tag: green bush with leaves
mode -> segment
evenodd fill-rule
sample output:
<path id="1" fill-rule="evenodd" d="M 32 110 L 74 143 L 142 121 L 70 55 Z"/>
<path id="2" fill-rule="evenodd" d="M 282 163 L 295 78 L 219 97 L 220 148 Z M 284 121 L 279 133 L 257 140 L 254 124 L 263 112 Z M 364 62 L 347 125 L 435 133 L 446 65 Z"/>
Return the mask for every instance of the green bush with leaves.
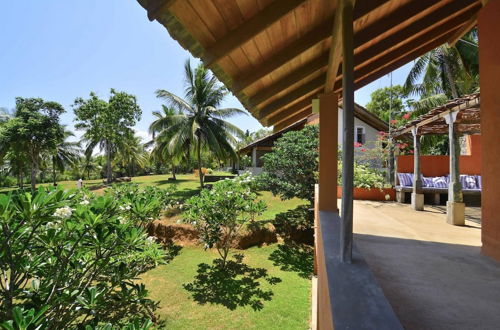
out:
<path id="1" fill-rule="evenodd" d="M 263 188 L 268 189 L 275 195 L 280 195 L 284 199 L 290 199 L 295 197 L 308 200 L 312 206 L 314 199 L 314 186 L 317 182 L 318 176 L 318 159 L 319 155 L 318 151 L 319 143 L 318 139 L 319 129 L 317 125 L 306 125 L 302 130 L 287 132 L 275 142 L 272 152 L 267 154 L 262 157 L 264 163 L 263 172 L 259 177 L 259 182 L 261 182 Z"/>
<path id="2" fill-rule="evenodd" d="M 135 320 L 142 324 L 147 320 L 155 321 L 154 311 L 157 304 L 148 298 L 148 292 L 143 284 L 135 282 L 139 275 L 165 261 L 168 255 L 135 221 L 122 217 L 124 212 L 120 209 L 122 201 L 109 194 L 98 197 L 85 191 L 45 190 L 41 188 L 34 193 L 17 192 L 0 195 L 0 224 L 2 232 L 0 239 L 1 250 L 0 257 L 0 320 L 11 320 L 1 324 L 5 328 L 22 328 L 18 322 L 37 322 L 31 328 L 62 329 L 87 326 L 100 327 L 109 323 L 118 326 L 124 326 Z"/>
<path id="3" fill-rule="evenodd" d="M 257 200 L 257 195 L 252 188 L 252 176 L 245 174 L 234 179 L 227 179 L 214 183 L 211 189 L 202 190 L 199 196 L 195 196 L 189 199 L 186 203 L 187 210 L 184 213 L 184 220 L 192 225 L 199 230 L 201 237 L 206 249 L 215 247 L 217 250 L 222 260 L 222 266 L 225 266 L 231 245 L 239 231 L 247 224 L 251 223 L 255 220 L 256 216 L 262 214 L 266 208 L 265 202 Z"/>
<path id="4" fill-rule="evenodd" d="M 122 212 L 121 219 L 126 219 L 131 221 L 140 226 L 145 227 L 160 216 L 163 211 L 179 205 L 179 201 L 174 197 L 175 187 L 169 187 L 166 189 L 150 186 L 142 188 L 137 184 L 125 184 L 119 185 L 115 184 L 110 188 L 106 190 L 106 194 L 108 194 L 120 202 L 119 208 Z"/>
<path id="5" fill-rule="evenodd" d="M 364 188 L 368 189 L 375 188 L 382 189 L 385 185 L 385 177 L 383 173 L 372 168 L 366 165 L 355 162 L 354 165 L 354 187 L 359 188 Z M 342 178 L 342 163 L 338 161 L 338 177 L 337 184 L 341 186 Z"/>

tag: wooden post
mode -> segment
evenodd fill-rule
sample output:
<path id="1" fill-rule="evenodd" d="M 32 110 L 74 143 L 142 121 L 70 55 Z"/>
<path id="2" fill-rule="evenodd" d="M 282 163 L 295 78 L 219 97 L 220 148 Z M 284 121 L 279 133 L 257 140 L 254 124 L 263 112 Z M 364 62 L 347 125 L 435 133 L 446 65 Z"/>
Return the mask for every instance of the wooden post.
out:
<path id="1" fill-rule="evenodd" d="M 421 165 L 420 167 L 420 142 L 418 134 L 418 129 L 415 125 L 412 130 L 414 149 L 414 170 L 413 185 L 413 189 L 411 197 L 411 205 L 414 210 L 420 210 L 420 211 L 424 209 L 424 196 L 422 192 Z"/>
<path id="2" fill-rule="evenodd" d="M 312 103 L 313 112 L 319 113 L 320 117 L 319 126 L 319 202 L 319 210 L 326 211 L 338 212 L 337 201 L 337 161 L 338 139 L 338 104 L 339 98 L 337 93 L 330 92 L 319 96 L 319 99 L 314 99 Z"/>
<path id="3" fill-rule="evenodd" d="M 345 263 L 351 263 L 352 259 L 353 214 L 353 189 L 354 155 L 354 65 L 353 56 L 353 4 L 349 1 L 345 1 L 342 14 L 342 49 L 343 53 L 342 62 L 342 70 L 343 76 L 342 80 L 343 94 L 343 138 L 342 193 L 342 203 L 341 214 L 342 218 L 340 243 L 341 241 L 341 261 Z"/>
<path id="4" fill-rule="evenodd" d="M 460 145 L 458 133 L 456 130 L 455 123 L 458 112 L 450 112 L 448 116 L 444 118 L 449 126 L 449 152 L 450 166 L 449 170 L 450 176 L 450 180 L 448 188 L 447 215 L 447 223 L 455 225 L 465 225 L 465 205 L 463 202 L 463 196 L 460 178 L 459 160 L 460 154 Z"/>

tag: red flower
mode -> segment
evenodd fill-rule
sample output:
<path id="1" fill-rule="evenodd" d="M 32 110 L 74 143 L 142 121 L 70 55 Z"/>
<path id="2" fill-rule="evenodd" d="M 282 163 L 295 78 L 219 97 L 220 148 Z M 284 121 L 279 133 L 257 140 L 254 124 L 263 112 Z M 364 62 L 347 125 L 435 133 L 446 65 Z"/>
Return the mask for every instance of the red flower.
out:
<path id="1" fill-rule="evenodd" d="M 362 148 L 361 150 L 362 152 L 366 152 L 368 150 L 366 148 Z"/>
<path id="2" fill-rule="evenodd" d="M 390 121 L 390 124 L 397 124 L 397 120 L 394 119 Z"/>
<path id="3" fill-rule="evenodd" d="M 406 121 L 407 120 L 410 118 L 411 114 L 409 113 L 407 113 L 403 115 L 403 117 Z"/>
<path id="4" fill-rule="evenodd" d="M 354 147 L 357 148 L 362 146 L 362 144 L 358 142 L 354 142 Z"/>
<path id="5" fill-rule="evenodd" d="M 381 136 L 385 136 L 386 134 L 387 133 L 383 131 L 379 131 L 377 134 Z"/>
<path id="6" fill-rule="evenodd" d="M 409 154 L 414 154 L 414 151 L 412 150 L 408 151 L 411 153 Z"/>

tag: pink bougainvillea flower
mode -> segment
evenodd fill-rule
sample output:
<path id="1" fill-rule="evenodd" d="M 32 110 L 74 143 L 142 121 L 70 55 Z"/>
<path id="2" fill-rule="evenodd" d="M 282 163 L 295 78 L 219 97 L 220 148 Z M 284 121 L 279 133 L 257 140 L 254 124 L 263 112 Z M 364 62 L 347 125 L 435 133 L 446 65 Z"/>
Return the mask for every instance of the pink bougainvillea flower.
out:
<path id="1" fill-rule="evenodd" d="M 354 147 L 358 148 L 362 146 L 362 144 L 358 142 L 354 142 Z"/>
<path id="2" fill-rule="evenodd" d="M 406 121 L 407 120 L 410 118 L 411 114 L 409 113 L 407 113 L 403 115 L 403 117 Z"/>
<path id="3" fill-rule="evenodd" d="M 366 152 L 368 150 L 366 148 L 362 148 L 361 150 L 362 152 Z"/>
<path id="4" fill-rule="evenodd" d="M 386 134 L 386 132 L 382 131 L 380 131 L 376 134 L 383 136 L 387 135 Z"/>
<path id="5" fill-rule="evenodd" d="M 414 151 L 412 150 L 408 151 L 411 153 L 409 154 L 414 154 Z"/>
<path id="6" fill-rule="evenodd" d="M 392 124 L 397 124 L 397 120 L 394 119 L 389 122 Z"/>

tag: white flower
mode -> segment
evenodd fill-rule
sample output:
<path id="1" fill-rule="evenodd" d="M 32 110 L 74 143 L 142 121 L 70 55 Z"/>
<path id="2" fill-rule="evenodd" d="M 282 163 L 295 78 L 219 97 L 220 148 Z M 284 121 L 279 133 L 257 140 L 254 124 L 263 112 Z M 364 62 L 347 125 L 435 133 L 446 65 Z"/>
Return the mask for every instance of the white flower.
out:
<path id="1" fill-rule="evenodd" d="M 150 243 L 154 243 L 156 240 L 157 239 L 153 236 L 148 236 L 146 240 Z"/>
<path id="2" fill-rule="evenodd" d="M 53 216 L 56 217 L 63 219 L 67 219 L 67 218 L 71 217 L 72 213 L 73 210 L 68 206 L 60 208 L 59 208 L 54 212 Z"/>
<path id="3" fill-rule="evenodd" d="M 390 200 L 390 198 L 391 198 L 389 194 L 386 194 L 385 197 L 386 200 Z"/>
<path id="4" fill-rule="evenodd" d="M 87 200 L 85 199 L 81 201 L 80 204 L 81 205 L 88 205 L 90 202 Z"/>
<path id="5" fill-rule="evenodd" d="M 127 204 L 128 205 L 123 206 L 119 206 L 119 210 L 123 211 L 127 211 L 131 209 L 131 206 Z"/>

